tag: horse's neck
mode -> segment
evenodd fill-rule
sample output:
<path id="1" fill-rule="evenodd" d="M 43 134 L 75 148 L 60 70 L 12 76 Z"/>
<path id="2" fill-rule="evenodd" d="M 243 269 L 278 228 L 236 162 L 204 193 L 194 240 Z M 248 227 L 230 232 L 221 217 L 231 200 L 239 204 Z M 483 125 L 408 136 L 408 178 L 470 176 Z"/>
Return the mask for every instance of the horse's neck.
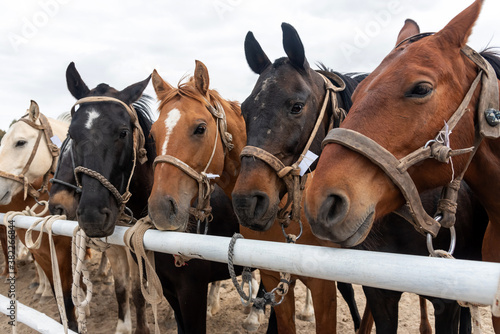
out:
<path id="1" fill-rule="evenodd" d="M 131 182 L 129 191 L 131 192 L 132 196 L 127 204 L 127 206 L 131 209 L 133 213 L 135 218 L 142 218 L 143 214 L 147 214 L 147 209 L 148 199 L 152 188 L 154 176 L 153 169 L 152 161 L 147 160 L 144 164 L 138 164 L 135 169 Z"/>
<path id="2" fill-rule="evenodd" d="M 229 198 L 232 198 L 232 192 L 239 174 L 241 163 L 240 158 L 240 154 L 243 148 L 246 144 L 246 130 L 244 121 L 238 108 L 238 114 L 231 110 L 226 113 L 227 121 L 228 131 L 232 136 L 232 142 L 234 146 L 232 150 L 226 152 L 224 165 L 224 169 L 221 176 L 218 180 L 217 183 Z"/>
<path id="3" fill-rule="evenodd" d="M 500 192 L 500 139 L 484 139 L 479 148 L 471 164 L 466 173 L 464 178 L 484 206 L 488 213 L 490 220 L 500 223 L 500 201 L 497 199 Z"/>

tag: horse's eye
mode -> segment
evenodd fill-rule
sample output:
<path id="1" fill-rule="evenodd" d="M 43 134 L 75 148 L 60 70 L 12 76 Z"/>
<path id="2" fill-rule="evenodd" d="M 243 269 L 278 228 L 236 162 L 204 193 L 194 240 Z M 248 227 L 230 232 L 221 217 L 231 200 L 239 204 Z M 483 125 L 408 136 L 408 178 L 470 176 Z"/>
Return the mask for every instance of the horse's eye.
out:
<path id="1" fill-rule="evenodd" d="M 194 132 L 195 135 L 201 135 L 205 133 L 206 129 L 206 125 L 204 124 L 200 124 L 196 129 Z"/>
<path id="2" fill-rule="evenodd" d="M 304 104 L 302 103 L 296 103 L 292 106 L 291 113 L 294 114 L 299 114 L 301 113 L 304 106 Z"/>
<path id="3" fill-rule="evenodd" d="M 28 141 L 23 140 L 19 140 L 18 142 L 17 140 L 15 147 L 20 147 L 24 146 L 27 142 Z"/>
<path id="4" fill-rule="evenodd" d="M 421 82 L 412 87 L 410 91 L 409 91 L 404 95 L 407 97 L 418 98 L 422 98 L 428 96 L 433 90 L 433 86 L 429 83 L 425 82 Z"/>
<path id="5" fill-rule="evenodd" d="M 119 135 L 120 138 L 122 139 L 126 137 L 128 132 L 126 130 L 122 130 Z"/>

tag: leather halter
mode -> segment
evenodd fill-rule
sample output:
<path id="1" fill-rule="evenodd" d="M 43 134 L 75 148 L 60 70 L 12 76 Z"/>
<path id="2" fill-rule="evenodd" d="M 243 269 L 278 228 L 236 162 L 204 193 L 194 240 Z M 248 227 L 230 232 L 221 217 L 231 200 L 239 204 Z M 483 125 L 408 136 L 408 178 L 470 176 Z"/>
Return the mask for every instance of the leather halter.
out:
<path id="1" fill-rule="evenodd" d="M 323 120 L 328 103 L 331 98 L 333 114 L 333 126 L 338 126 L 346 116 L 346 112 L 339 107 L 337 93 L 344 90 L 346 86 L 345 82 L 337 75 L 333 73 L 327 73 L 340 87 L 335 86 L 325 75 L 318 72 L 325 82 L 325 97 L 320 112 L 310 136 L 302 152 L 296 162 L 289 166 L 285 166 L 280 159 L 265 150 L 258 147 L 247 145 L 243 149 L 239 157 L 255 157 L 264 162 L 273 169 L 286 185 L 288 196 L 286 205 L 279 209 L 277 217 L 283 227 L 288 227 L 290 221 L 300 221 L 301 199 L 305 184 L 306 177 L 301 177 L 299 165 L 303 160 L 311 145 Z"/>
<path id="2" fill-rule="evenodd" d="M 214 178 L 208 176 L 207 171 L 210 166 L 216 150 L 219 133 L 224 147 L 229 151 L 233 149 L 232 136 L 227 130 L 227 124 L 226 115 L 223 106 L 217 101 L 215 101 L 215 107 L 211 105 L 207 99 L 205 99 L 206 107 L 215 119 L 217 124 L 217 130 L 211 156 L 204 169 L 201 173 L 198 172 L 181 160 L 171 155 L 160 155 L 156 157 L 153 164 L 154 169 L 158 163 L 168 163 L 178 168 L 195 180 L 198 184 L 198 199 L 196 208 L 190 208 L 190 214 L 194 216 L 199 222 L 210 221 L 212 216 L 212 209 L 210 203 L 210 196 L 214 190 L 214 186 L 210 180 Z"/>
<path id="3" fill-rule="evenodd" d="M 331 130 L 323 141 L 323 147 L 330 143 L 336 143 L 346 147 L 366 157 L 383 170 L 400 190 L 406 201 L 406 205 L 396 212 L 413 224 L 417 231 L 430 234 L 435 238 L 441 226 L 451 228 L 455 221 L 456 203 L 461 181 L 483 137 L 496 138 L 500 137 L 500 127 L 495 127 L 487 122 L 485 114 L 493 110 L 498 110 L 499 104 L 498 84 L 496 74 L 491 65 L 479 54 L 466 45 L 461 51 L 466 56 L 475 63 L 479 69 L 479 73 L 473 82 L 460 105 L 437 136 L 427 144 L 399 160 L 387 150 L 373 140 L 362 134 L 353 130 L 341 128 Z M 407 170 L 417 163 L 429 158 L 433 158 L 444 163 L 449 163 L 450 157 L 471 152 L 468 161 L 463 171 L 445 187 L 442 198 L 439 203 L 437 216 L 442 216 L 442 220 L 439 222 L 427 214 L 423 208 L 417 189 Z M 478 106 L 476 111 L 478 119 L 475 134 L 474 146 L 469 148 L 453 150 L 443 140 L 443 134 L 448 133 L 453 129 L 468 110 L 468 106 L 480 81 L 482 85 L 481 93 Z M 406 39 L 412 42 L 416 37 L 421 38 L 430 34 L 422 34 Z"/>
<path id="4" fill-rule="evenodd" d="M 4 171 L 0 171 L 0 177 L 2 177 L 13 180 L 22 184 L 24 189 L 24 199 L 26 199 L 28 194 L 36 199 L 40 197 L 41 193 L 47 191 L 48 187 L 48 180 L 49 174 L 54 173 L 57 161 L 60 151 L 57 145 L 52 142 L 53 133 L 49 122 L 45 115 L 40 112 L 38 118 L 40 125 L 27 118 L 27 114 L 17 121 L 21 121 L 39 131 L 36 141 L 28 161 L 19 175 L 15 175 Z M 52 157 L 52 162 L 51 166 L 44 175 L 41 188 L 37 190 L 30 184 L 28 179 L 25 175 L 29 169 L 38 149 L 43 134 L 44 135 L 48 149 Z"/>
<path id="5" fill-rule="evenodd" d="M 97 180 L 107 189 L 108 189 L 115 198 L 120 207 L 119 209 L 120 213 L 118 217 L 123 216 L 126 206 L 126 204 L 132 195 L 129 190 L 130 184 L 133 177 L 137 161 L 142 164 L 147 161 L 147 153 L 145 147 L 145 137 L 142 129 L 139 123 L 137 113 L 133 106 L 125 104 L 123 101 L 112 97 L 104 96 L 92 96 L 90 97 L 86 97 L 76 101 L 71 110 L 72 118 L 75 112 L 76 106 L 86 103 L 94 103 L 109 102 L 118 104 L 125 108 L 130 117 L 133 128 L 133 140 L 134 156 L 132 169 L 127 184 L 126 189 L 124 194 L 120 194 L 116 187 L 109 182 L 104 176 L 97 172 L 82 166 L 77 166 L 74 170 L 76 183 L 78 188 L 82 189 L 82 187 L 77 176 L 78 173 L 83 173 Z"/>

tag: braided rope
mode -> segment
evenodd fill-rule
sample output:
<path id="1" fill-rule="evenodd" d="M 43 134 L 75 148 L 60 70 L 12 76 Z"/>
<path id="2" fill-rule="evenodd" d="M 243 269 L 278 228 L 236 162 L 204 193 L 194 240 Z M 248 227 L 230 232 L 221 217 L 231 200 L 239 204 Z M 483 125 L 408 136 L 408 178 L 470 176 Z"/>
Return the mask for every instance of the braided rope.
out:
<path id="1" fill-rule="evenodd" d="M 77 310 L 77 317 L 79 333 L 87 333 L 86 320 L 86 309 L 89 305 L 92 298 L 92 290 L 93 286 L 90 280 L 90 276 L 85 261 L 86 251 L 88 238 L 83 230 L 78 226 L 73 230 L 72 249 L 71 248 L 72 256 L 72 266 L 73 274 L 72 297 L 73 302 Z M 84 294 L 80 284 L 81 280 L 85 284 L 87 292 L 88 293 Z"/>
<path id="2" fill-rule="evenodd" d="M 154 228 L 154 226 L 148 215 L 140 219 L 131 227 L 127 229 L 124 235 L 124 242 L 130 251 L 136 253 L 140 279 L 141 291 L 146 301 L 152 305 L 155 325 L 155 333 L 160 333 L 158 322 L 158 304 L 162 301 L 163 291 L 161 282 L 155 270 L 154 252 L 145 250 L 144 245 L 144 235 L 147 230 Z M 146 279 L 144 279 L 144 275 L 143 260 L 146 271 Z M 147 283 L 147 289 L 145 286 Z"/>
<path id="3" fill-rule="evenodd" d="M 286 294 L 288 293 L 291 277 L 290 273 L 280 273 L 280 282 L 277 287 L 269 292 L 265 292 L 263 297 L 252 298 L 251 289 L 247 296 L 243 289 L 246 282 L 251 287 L 251 272 L 250 268 L 246 267 L 243 268 L 242 277 L 242 283 L 240 286 L 235 273 L 233 260 L 234 258 L 234 247 L 237 240 L 245 238 L 240 233 L 234 233 L 230 241 L 228 249 L 228 269 L 232 282 L 241 298 L 243 306 L 247 306 L 253 303 L 253 304 L 262 309 L 266 305 L 277 306 L 283 301 Z M 275 293 L 282 298 L 276 302 Z M 296 237 L 292 235 L 291 239 L 296 239 Z"/>

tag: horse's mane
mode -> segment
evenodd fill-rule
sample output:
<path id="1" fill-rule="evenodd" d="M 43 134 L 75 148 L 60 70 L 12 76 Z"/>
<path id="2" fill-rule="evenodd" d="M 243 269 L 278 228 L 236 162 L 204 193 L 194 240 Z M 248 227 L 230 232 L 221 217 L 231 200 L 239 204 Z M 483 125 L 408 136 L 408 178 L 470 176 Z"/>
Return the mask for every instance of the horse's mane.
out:
<path id="1" fill-rule="evenodd" d="M 179 82 L 177 88 L 174 88 L 168 92 L 166 96 L 162 98 L 159 108 L 161 110 L 164 106 L 166 104 L 173 99 L 178 96 L 182 96 L 190 98 L 195 100 L 203 104 L 206 104 L 206 99 L 197 89 L 194 84 L 194 77 L 190 77 L 186 82 L 183 82 L 185 78 L 184 76 Z M 213 89 L 208 89 L 209 99 L 209 103 L 214 106 L 217 102 L 221 104 L 227 112 L 228 108 L 238 115 L 241 113 L 239 103 L 235 101 L 231 101 L 223 99 L 217 91 Z"/>
<path id="2" fill-rule="evenodd" d="M 145 144 L 145 148 L 147 152 L 147 156 L 148 160 L 152 162 L 155 158 L 155 144 L 154 140 L 150 134 L 151 127 L 153 123 L 152 117 L 152 113 L 150 103 L 155 100 L 150 96 L 143 94 L 140 99 L 133 103 L 133 106 L 137 113 L 138 120 L 144 134 L 146 140 Z"/>
<path id="3" fill-rule="evenodd" d="M 58 116 L 57 116 L 56 120 L 58 120 L 68 124 L 71 123 L 72 118 L 71 113 L 70 111 L 66 111 L 68 112 L 64 112 Z"/>
<path id="4" fill-rule="evenodd" d="M 500 79 L 500 50 L 497 48 L 489 47 L 480 52 L 481 57 L 482 56 L 491 64 L 495 71 L 497 78 Z"/>
<path id="5" fill-rule="evenodd" d="M 343 74 L 333 70 L 329 68 L 320 62 L 318 65 L 319 69 L 318 71 L 327 77 L 334 85 L 338 87 L 338 84 L 328 76 L 328 73 L 333 73 L 337 75 L 345 82 L 346 86 L 344 90 L 339 93 L 341 98 L 344 103 L 344 108 L 347 113 L 351 109 L 352 103 L 351 97 L 354 91 L 358 84 L 368 76 L 368 73 L 360 73 L 356 72 Z"/>

